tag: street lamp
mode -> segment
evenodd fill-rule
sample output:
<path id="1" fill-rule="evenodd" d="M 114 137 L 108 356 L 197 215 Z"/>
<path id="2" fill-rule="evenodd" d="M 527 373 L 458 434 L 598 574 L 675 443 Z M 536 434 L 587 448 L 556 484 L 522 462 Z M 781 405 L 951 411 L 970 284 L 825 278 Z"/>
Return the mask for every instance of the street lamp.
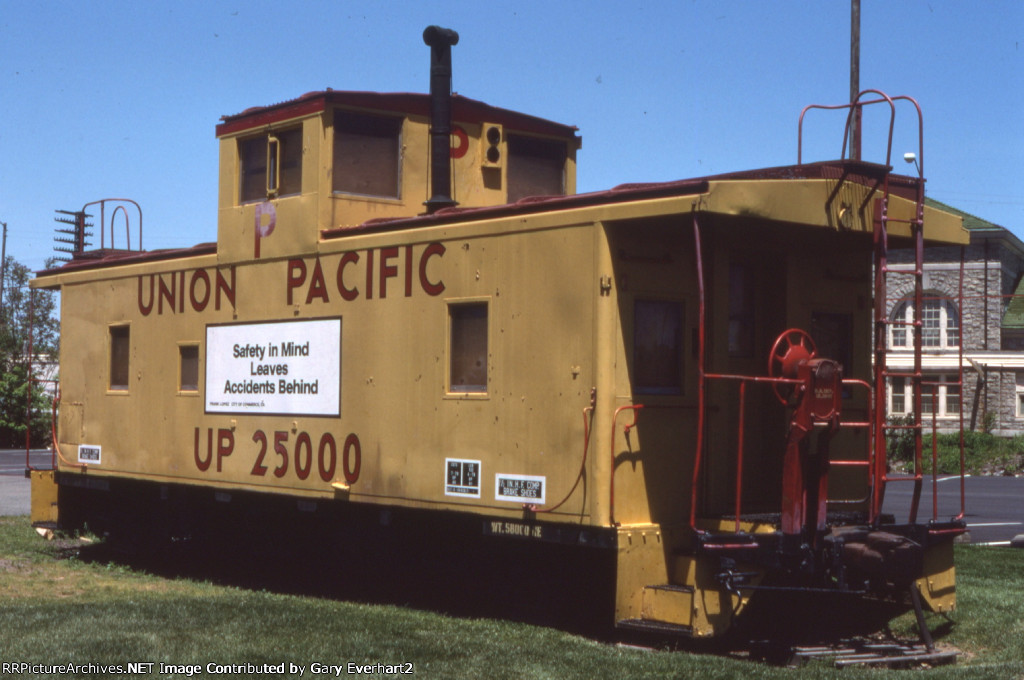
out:
<path id="1" fill-rule="evenodd" d="M 906 163 L 913 163 L 917 170 L 919 177 L 921 174 L 921 170 L 920 166 L 917 161 L 917 155 L 913 152 L 908 152 L 904 154 L 904 159 Z"/>

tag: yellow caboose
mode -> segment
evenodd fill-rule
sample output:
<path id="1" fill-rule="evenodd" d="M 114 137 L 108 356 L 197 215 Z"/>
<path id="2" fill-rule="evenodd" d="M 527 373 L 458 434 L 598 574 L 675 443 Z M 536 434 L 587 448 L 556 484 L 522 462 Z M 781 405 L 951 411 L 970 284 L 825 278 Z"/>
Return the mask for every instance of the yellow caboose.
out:
<path id="1" fill-rule="evenodd" d="M 32 286 L 61 291 L 60 397 L 55 440 L 56 470 L 33 472 L 33 520 L 38 526 L 91 528 L 112 534 L 172 531 L 272 502 L 293 521 L 350 507 L 394 509 L 443 524 L 448 518 L 496 540 L 561 543 L 606 555 L 615 565 L 615 624 L 702 636 L 720 635 L 757 591 L 778 584 L 878 593 L 909 587 L 935 610 L 954 606 L 951 541 L 963 522 L 896 521 L 879 513 L 884 467 L 884 352 L 878 352 L 873 267 L 883 260 L 888 239 L 966 243 L 959 217 L 923 206 L 923 179 L 894 176 L 889 165 L 842 160 L 576 194 L 576 129 L 447 93 L 442 81 L 427 95 L 324 91 L 225 117 L 219 125 L 220 179 L 217 243 L 152 252 L 108 248 L 77 252 L 69 264 L 39 273 Z M 453 40 L 451 32 L 430 28 L 425 36 L 442 68 Z"/>

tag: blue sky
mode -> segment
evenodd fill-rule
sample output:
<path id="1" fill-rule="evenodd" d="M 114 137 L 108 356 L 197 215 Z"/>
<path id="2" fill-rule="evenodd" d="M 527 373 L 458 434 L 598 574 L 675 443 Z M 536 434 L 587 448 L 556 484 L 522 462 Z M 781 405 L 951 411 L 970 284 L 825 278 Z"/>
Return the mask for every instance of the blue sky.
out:
<path id="1" fill-rule="evenodd" d="M 429 52 L 420 35 L 430 23 L 453 28 L 462 36 L 453 53 L 454 89 L 465 96 L 579 127 L 584 144 L 579 155 L 579 191 L 601 190 L 626 182 L 671 180 L 796 162 L 798 117 L 805 104 L 839 104 L 849 100 L 849 0 L 534 1 L 308 1 L 292 3 L 212 0 L 71 2 L 0 0 L 0 221 L 8 223 L 7 253 L 36 269 L 53 250 L 54 209 L 75 210 L 100 197 L 130 197 L 143 205 L 146 248 L 185 247 L 216 238 L 217 146 L 213 129 L 221 116 L 324 89 L 427 92 Z M 862 0 L 861 87 L 915 97 L 923 109 L 925 173 L 929 195 L 1024 235 L 1024 3 L 1017 0 Z M 804 160 L 833 159 L 841 154 L 843 117 L 814 111 L 805 120 Z M 917 150 L 916 114 L 911 107 L 899 107 L 893 161 L 904 172 L 903 152 Z M 875 106 L 865 129 L 865 159 L 883 161 L 887 113 Z"/>

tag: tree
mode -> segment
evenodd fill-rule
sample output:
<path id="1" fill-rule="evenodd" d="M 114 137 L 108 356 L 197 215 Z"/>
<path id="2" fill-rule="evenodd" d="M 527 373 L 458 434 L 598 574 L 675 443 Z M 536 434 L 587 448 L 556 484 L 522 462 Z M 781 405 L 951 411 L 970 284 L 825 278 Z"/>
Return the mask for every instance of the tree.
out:
<path id="1" fill-rule="evenodd" d="M 3 298 L 0 310 L 0 447 L 19 447 L 24 445 L 27 428 L 32 447 L 46 446 L 50 440 L 52 402 L 56 384 L 45 379 L 56 379 L 55 369 L 59 346 L 59 320 L 56 315 L 57 295 L 50 291 L 29 289 L 30 269 L 8 255 L 3 264 Z M 47 262 L 47 267 L 55 264 L 52 260 Z"/>

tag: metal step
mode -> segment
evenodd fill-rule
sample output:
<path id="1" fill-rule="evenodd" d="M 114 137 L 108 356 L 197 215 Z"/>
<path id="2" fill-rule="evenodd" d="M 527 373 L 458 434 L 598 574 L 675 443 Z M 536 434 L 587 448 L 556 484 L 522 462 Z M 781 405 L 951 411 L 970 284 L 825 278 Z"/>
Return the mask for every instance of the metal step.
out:
<path id="1" fill-rule="evenodd" d="M 667 584 L 643 586 L 642 599 L 640 618 L 647 621 L 652 621 L 691 628 L 693 624 L 694 588 L 690 586 Z"/>
<path id="2" fill-rule="evenodd" d="M 616 627 L 623 629 L 651 634 L 678 637 L 692 637 L 692 627 L 683 625 L 644 619 L 625 619 L 616 622 Z"/>

